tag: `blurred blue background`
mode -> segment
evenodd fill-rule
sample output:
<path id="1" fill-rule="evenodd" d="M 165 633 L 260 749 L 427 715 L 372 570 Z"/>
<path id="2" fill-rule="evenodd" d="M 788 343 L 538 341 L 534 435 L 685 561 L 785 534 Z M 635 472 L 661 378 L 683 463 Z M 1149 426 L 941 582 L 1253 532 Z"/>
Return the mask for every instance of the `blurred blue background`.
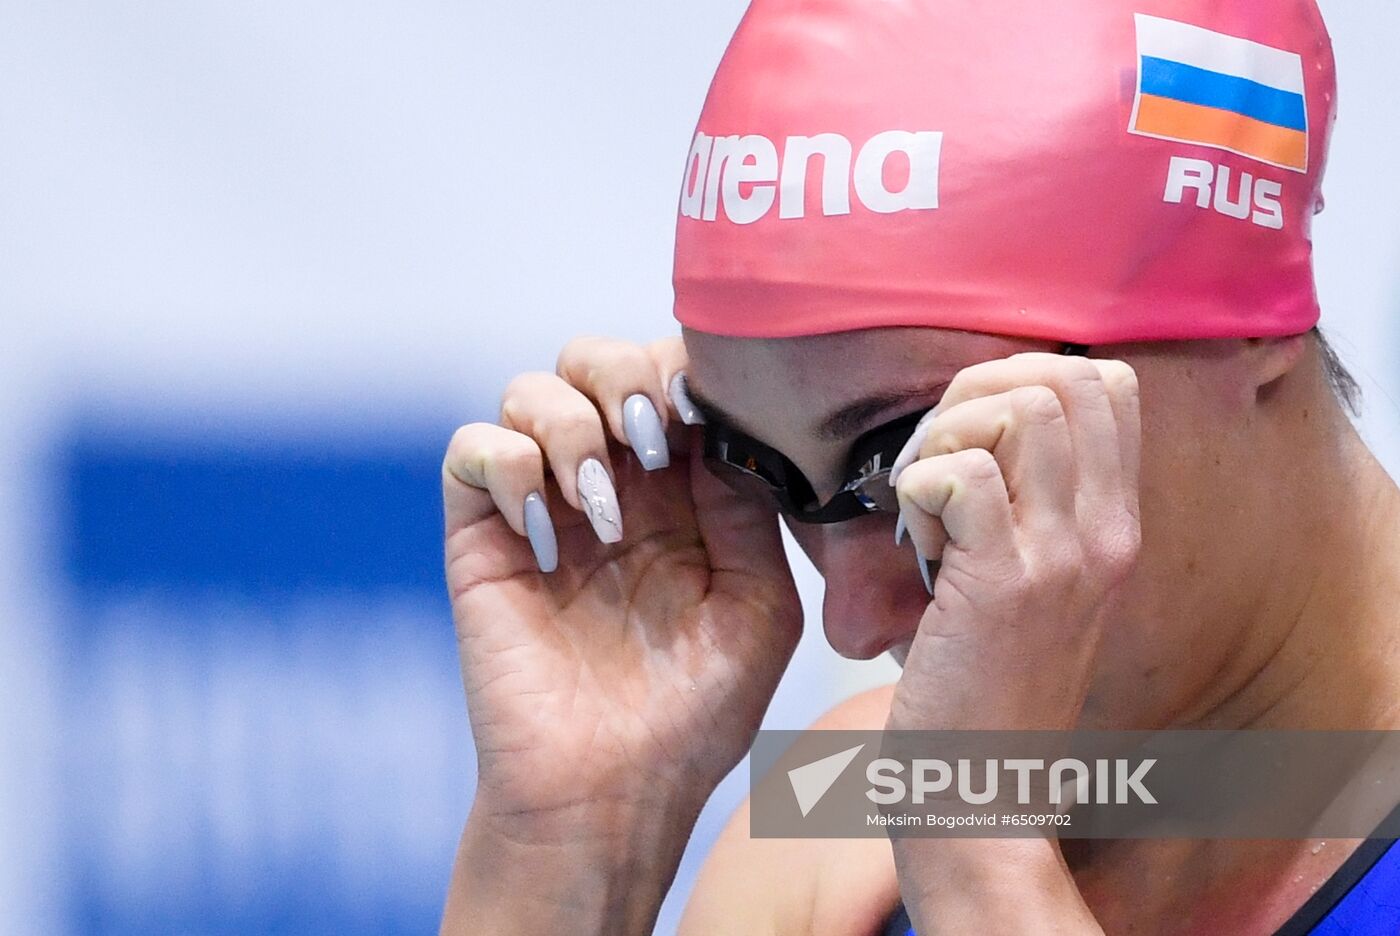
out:
<path id="1" fill-rule="evenodd" d="M 668 313 L 671 236 L 679 171 L 710 75 L 745 4 L 483 4 L 338 2 L 138 3 L 12 0 L 0 6 L 0 806 L 0 934 L 385 934 L 434 932 L 455 846 L 474 788 L 473 760 L 441 572 L 437 465 L 453 427 L 494 413 L 500 388 L 518 370 L 550 368 L 561 343 L 579 331 L 644 339 L 675 332 Z M 1399 462 L 1400 171 L 1392 57 L 1378 37 L 1400 35 L 1400 9 L 1390 0 L 1323 0 L 1341 61 L 1341 117 L 1317 241 L 1325 324 L 1369 397 L 1362 428 L 1392 470 Z M 769 717 L 773 727 L 798 727 L 852 691 L 891 678 L 890 664 L 839 662 L 813 625 Z M 657 932 L 671 933 L 697 864 L 743 790 L 735 775 L 707 809 Z M 815 623 L 821 585 L 804 564 L 801 584 Z"/>

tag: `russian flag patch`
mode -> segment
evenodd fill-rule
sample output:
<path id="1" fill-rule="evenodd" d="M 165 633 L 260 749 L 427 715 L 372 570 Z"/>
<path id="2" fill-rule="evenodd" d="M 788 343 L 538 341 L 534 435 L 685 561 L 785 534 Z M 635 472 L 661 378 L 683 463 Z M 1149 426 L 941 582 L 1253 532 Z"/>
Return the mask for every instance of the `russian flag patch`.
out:
<path id="1" fill-rule="evenodd" d="M 1302 57 L 1298 54 L 1181 22 L 1137 13 L 1138 83 L 1129 131 L 1144 136 L 1217 148 L 1289 170 L 1306 173 L 1308 166 L 1308 121 Z"/>

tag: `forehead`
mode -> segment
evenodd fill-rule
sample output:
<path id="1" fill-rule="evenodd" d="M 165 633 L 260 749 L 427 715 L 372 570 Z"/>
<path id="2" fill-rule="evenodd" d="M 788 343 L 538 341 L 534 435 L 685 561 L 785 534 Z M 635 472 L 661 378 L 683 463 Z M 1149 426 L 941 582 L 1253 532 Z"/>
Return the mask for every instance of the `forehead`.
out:
<path id="1" fill-rule="evenodd" d="M 787 339 L 741 339 L 685 331 L 688 381 L 697 399 L 709 404 L 706 417 L 724 422 L 786 455 L 818 486 L 836 481 L 850 442 L 878 425 L 933 406 L 958 371 L 971 364 L 1029 350 L 1048 350 L 1052 344 L 935 328 L 887 328 Z"/>
<path id="2" fill-rule="evenodd" d="M 684 330 L 689 380 L 699 393 L 725 410 L 744 419 L 769 417 L 776 411 L 815 413 L 870 394 L 901 388 L 925 387 L 944 381 L 969 364 L 1045 347 L 1048 343 L 939 328 L 879 328 L 825 335 L 777 339 L 734 338 Z"/>

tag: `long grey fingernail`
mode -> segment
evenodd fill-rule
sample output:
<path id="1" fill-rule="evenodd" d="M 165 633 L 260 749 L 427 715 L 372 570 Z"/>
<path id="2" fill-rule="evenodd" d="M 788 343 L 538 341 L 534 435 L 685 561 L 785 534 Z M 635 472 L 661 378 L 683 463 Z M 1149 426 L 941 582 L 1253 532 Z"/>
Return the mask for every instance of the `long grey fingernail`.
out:
<path id="1" fill-rule="evenodd" d="M 898 515 L 895 531 L 895 545 L 898 546 L 902 545 L 902 540 L 906 532 L 907 527 L 904 515 L 901 509 Z"/>
<path id="2" fill-rule="evenodd" d="M 920 422 L 913 434 L 902 449 L 891 467 L 889 478 L 889 486 L 895 486 L 902 471 L 916 460 L 929 431 L 931 425 L 931 421 Z"/>
<path id="3" fill-rule="evenodd" d="M 588 459 L 581 464 L 578 471 L 578 491 L 581 505 L 600 541 L 606 544 L 617 543 L 622 539 L 623 533 L 619 502 L 612 482 L 601 462 L 596 459 Z"/>
<path id="4" fill-rule="evenodd" d="M 689 396 L 687 378 L 684 372 L 678 372 L 671 380 L 668 389 L 668 396 L 675 407 L 683 423 L 688 426 L 703 425 L 705 421 L 703 416 Z"/>
<path id="5" fill-rule="evenodd" d="M 528 495 L 524 502 L 524 521 L 528 539 L 541 572 L 550 573 L 556 570 L 558 563 L 558 551 L 556 535 L 545 500 L 537 491 Z"/>
<path id="6" fill-rule="evenodd" d="M 925 587 L 929 595 L 932 596 L 934 591 L 927 560 L 922 552 L 916 544 L 916 553 L 917 561 Z"/>
<path id="7" fill-rule="evenodd" d="M 669 451 L 660 417 L 654 405 L 645 394 L 634 394 L 626 399 L 623 406 L 623 421 L 625 435 L 644 468 L 649 471 L 669 466 Z"/>

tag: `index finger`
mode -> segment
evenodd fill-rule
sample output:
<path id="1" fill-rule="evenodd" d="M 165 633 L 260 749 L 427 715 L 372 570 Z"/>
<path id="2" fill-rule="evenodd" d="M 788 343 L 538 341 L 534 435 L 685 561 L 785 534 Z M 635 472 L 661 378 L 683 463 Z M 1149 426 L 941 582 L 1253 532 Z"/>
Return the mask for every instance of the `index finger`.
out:
<path id="1" fill-rule="evenodd" d="M 1119 425 L 1120 415 L 1115 409 L 1100 362 L 1084 357 L 1032 352 L 972 365 L 956 375 L 935 410 L 941 412 L 974 398 L 1008 392 L 1018 387 L 1037 385 L 1048 387 L 1056 394 L 1064 411 L 1074 455 L 1076 487 L 1081 495 L 1080 504 L 1093 515 L 1124 506 L 1129 472 L 1125 460 L 1126 443 Z M 1122 387 L 1121 375 L 1115 371 L 1114 380 Z M 1132 472 L 1135 478 L 1137 460 L 1133 457 Z"/>

